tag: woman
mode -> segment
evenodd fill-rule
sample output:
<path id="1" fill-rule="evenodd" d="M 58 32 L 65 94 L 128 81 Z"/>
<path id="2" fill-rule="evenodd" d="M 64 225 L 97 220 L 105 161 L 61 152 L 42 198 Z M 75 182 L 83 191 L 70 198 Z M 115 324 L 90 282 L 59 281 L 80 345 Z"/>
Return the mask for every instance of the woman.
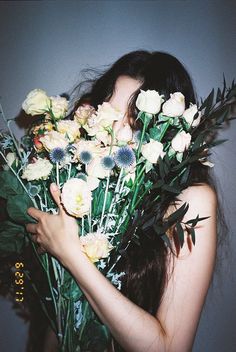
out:
<path id="1" fill-rule="evenodd" d="M 123 279 L 121 292 L 117 290 L 97 269 L 83 253 L 78 235 L 78 227 L 75 219 L 67 214 L 60 203 L 60 190 L 52 183 L 50 190 L 53 198 L 59 209 L 58 215 L 47 214 L 34 208 L 28 208 L 28 214 L 37 220 L 38 224 L 29 224 L 25 227 L 32 235 L 33 240 L 54 256 L 72 273 L 94 310 L 110 330 L 115 342 L 112 349 L 113 351 L 117 342 L 125 351 L 140 352 L 153 351 L 184 352 L 191 351 L 205 298 L 211 281 L 215 261 L 217 237 L 217 195 L 210 183 L 207 168 L 197 161 L 192 167 L 191 176 L 192 184 L 162 209 L 163 217 L 168 215 L 185 202 L 189 203 L 189 208 L 182 221 L 186 221 L 199 216 L 209 216 L 196 226 L 196 245 L 192 246 L 185 233 L 184 246 L 180 249 L 174 235 L 170 233 L 170 239 L 173 246 L 171 251 L 158 236 L 140 234 L 140 238 L 143 243 L 142 252 L 133 244 L 129 247 L 126 258 L 121 263 L 126 274 Z M 93 82 L 90 92 L 81 97 L 76 107 L 87 101 L 96 108 L 102 101 L 107 101 L 124 112 L 124 117 L 121 124 L 114 123 L 114 131 L 118 130 L 128 123 L 133 129 L 137 129 L 135 101 L 140 90 L 155 89 L 168 100 L 170 93 L 178 91 L 184 94 L 187 107 L 190 102 L 195 103 L 195 96 L 190 77 L 181 63 L 174 57 L 166 53 L 160 52 L 134 51 L 120 58 L 103 74 Z"/>

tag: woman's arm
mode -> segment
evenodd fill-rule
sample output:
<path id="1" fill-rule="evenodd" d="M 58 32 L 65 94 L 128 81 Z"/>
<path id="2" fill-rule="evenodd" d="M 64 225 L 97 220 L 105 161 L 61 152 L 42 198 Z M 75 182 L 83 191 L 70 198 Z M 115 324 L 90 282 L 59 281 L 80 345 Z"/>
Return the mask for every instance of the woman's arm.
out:
<path id="1" fill-rule="evenodd" d="M 176 259 L 174 271 L 168 284 L 160 307 L 157 313 L 157 319 L 129 300 L 108 281 L 89 260 L 81 250 L 79 239 L 72 226 L 72 218 L 65 214 L 60 204 L 60 195 L 58 191 L 52 193 L 60 209 L 60 215 L 51 215 L 43 213 L 31 207 L 28 212 L 39 221 L 38 225 L 33 224 L 27 225 L 28 232 L 38 233 L 37 242 L 54 255 L 68 268 L 84 292 L 94 309 L 110 330 L 113 336 L 126 351 L 141 352 L 168 351 L 181 352 L 190 351 L 194 338 L 204 300 L 211 278 L 214 264 L 216 236 L 216 201 L 214 192 L 207 185 L 198 187 L 192 187 L 183 192 L 181 202 L 190 199 L 190 206 L 185 218 L 186 220 L 198 215 L 211 217 L 201 222 L 201 226 L 196 231 L 196 245 L 190 254 L 186 244 L 181 251 L 185 257 Z M 165 329 L 165 335 L 158 321 L 158 318 Z M 202 200 L 203 196 L 205 200 L 203 204 Z"/>

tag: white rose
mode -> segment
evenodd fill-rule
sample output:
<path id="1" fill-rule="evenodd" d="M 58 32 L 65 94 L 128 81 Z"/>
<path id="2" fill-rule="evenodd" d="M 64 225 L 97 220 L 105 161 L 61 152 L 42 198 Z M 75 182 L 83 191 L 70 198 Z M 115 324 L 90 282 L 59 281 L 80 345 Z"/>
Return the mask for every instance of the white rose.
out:
<path id="1" fill-rule="evenodd" d="M 162 109 L 163 114 L 166 116 L 174 117 L 181 116 L 185 110 L 185 99 L 184 95 L 180 92 L 176 92 L 172 94 L 170 94 L 170 99 L 169 99 L 163 104 Z"/>
<path id="2" fill-rule="evenodd" d="M 62 120 L 57 123 L 57 128 L 58 132 L 59 132 L 66 135 L 69 139 L 70 142 L 73 142 L 75 139 L 80 137 L 80 132 L 79 130 L 80 126 L 76 121 L 66 120 Z"/>
<path id="3" fill-rule="evenodd" d="M 90 209 L 92 198 L 91 190 L 89 188 L 87 184 L 84 180 L 76 178 L 71 178 L 64 184 L 62 189 L 61 198 L 63 204 L 67 212 L 73 216 L 82 218 L 83 216 L 88 214 Z"/>
<path id="4" fill-rule="evenodd" d="M 185 132 L 186 131 L 181 131 L 175 136 L 171 142 L 171 145 L 173 149 L 177 152 L 184 152 L 184 150 L 188 149 L 189 146 L 191 141 L 191 136 L 190 134 Z"/>
<path id="5" fill-rule="evenodd" d="M 129 124 L 124 125 L 126 126 L 120 128 L 116 133 L 116 138 L 118 141 L 127 143 L 132 140 L 133 136 L 133 132 Z"/>
<path id="6" fill-rule="evenodd" d="M 161 142 L 150 139 L 150 142 L 143 145 L 141 149 L 141 152 L 144 157 L 150 162 L 154 164 L 157 163 L 159 157 L 163 158 L 165 154 L 165 153 L 163 150 L 163 145 Z"/>
<path id="7" fill-rule="evenodd" d="M 109 170 L 106 169 L 102 166 L 101 161 L 102 158 L 100 157 L 96 157 L 87 165 L 86 166 L 86 171 L 89 176 L 93 176 L 94 177 L 103 179 L 104 178 L 108 177 L 109 173 Z"/>
<path id="8" fill-rule="evenodd" d="M 86 181 L 88 186 L 91 191 L 92 191 L 98 187 L 100 182 L 100 181 L 97 177 L 89 176 L 88 174 Z"/>
<path id="9" fill-rule="evenodd" d="M 20 176 L 24 179 L 27 179 L 27 181 L 30 181 L 42 179 L 44 180 L 47 179 L 51 172 L 53 168 L 53 166 L 48 159 L 45 159 L 39 158 L 33 163 L 28 164 L 24 170 L 22 176 Z"/>
<path id="10" fill-rule="evenodd" d="M 157 91 L 153 90 L 146 90 L 148 91 L 139 90 L 141 91 L 138 96 L 136 101 L 136 105 L 139 110 L 148 113 L 152 114 L 156 114 L 160 111 L 161 105 L 162 104 L 164 100 L 163 99 L 164 95 L 159 95 L 159 93 Z"/>
<path id="11" fill-rule="evenodd" d="M 40 89 L 35 89 L 28 93 L 28 94 L 25 100 L 22 104 L 22 109 L 28 114 L 33 116 L 45 113 L 49 109 L 50 105 L 50 100 L 48 96 L 47 97 L 46 92 Z"/>
<path id="12" fill-rule="evenodd" d="M 83 247 L 83 250 L 92 262 L 96 262 L 100 260 L 102 258 L 106 258 L 109 256 L 109 252 L 113 249 L 113 247 L 108 240 L 107 236 L 104 234 L 97 232 L 93 233 L 89 233 L 84 236 L 80 236 L 80 241 Z"/>
<path id="13" fill-rule="evenodd" d="M 43 144 L 44 148 L 48 151 L 50 151 L 55 148 L 58 147 L 65 149 L 69 143 L 68 139 L 62 134 L 58 132 L 53 130 L 54 131 L 50 131 L 42 137 L 39 138 L 40 142 Z"/>
<path id="14" fill-rule="evenodd" d="M 56 119 L 60 119 L 64 118 L 68 109 L 68 102 L 66 98 L 59 96 L 52 96 L 54 97 L 50 97 L 51 103 L 51 109 L 55 118 Z"/>
<path id="15" fill-rule="evenodd" d="M 197 108 L 197 105 L 195 104 L 190 103 L 190 107 L 184 111 L 183 116 L 188 124 L 191 126 L 196 127 L 200 122 L 200 113 Z M 198 112 L 199 115 L 198 115 L 197 119 L 193 120 L 194 116 L 197 112 Z"/>

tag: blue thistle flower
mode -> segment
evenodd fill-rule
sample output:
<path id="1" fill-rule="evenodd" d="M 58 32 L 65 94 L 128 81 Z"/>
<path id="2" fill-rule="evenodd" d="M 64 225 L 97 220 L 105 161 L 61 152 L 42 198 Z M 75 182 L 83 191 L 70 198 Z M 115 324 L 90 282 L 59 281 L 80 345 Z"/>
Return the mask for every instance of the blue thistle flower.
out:
<path id="1" fill-rule="evenodd" d="M 124 147 L 120 147 L 114 156 L 115 163 L 116 163 L 118 167 L 123 168 L 127 168 L 131 166 L 135 161 L 135 156 L 134 152 L 131 147 L 125 146 Z"/>
<path id="2" fill-rule="evenodd" d="M 101 163 L 104 169 L 106 169 L 111 170 L 115 165 L 115 164 L 114 160 L 112 156 L 106 156 L 101 159 Z"/>
<path id="3" fill-rule="evenodd" d="M 88 151 L 85 150 L 81 151 L 79 155 L 79 160 L 80 158 L 81 163 L 85 164 L 89 164 L 90 163 L 92 159 L 92 154 Z"/>
<path id="4" fill-rule="evenodd" d="M 56 147 L 50 151 L 49 156 L 50 158 L 53 163 L 62 162 L 64 160 L 66 153 L 64 149 L 59 147 Z"/>

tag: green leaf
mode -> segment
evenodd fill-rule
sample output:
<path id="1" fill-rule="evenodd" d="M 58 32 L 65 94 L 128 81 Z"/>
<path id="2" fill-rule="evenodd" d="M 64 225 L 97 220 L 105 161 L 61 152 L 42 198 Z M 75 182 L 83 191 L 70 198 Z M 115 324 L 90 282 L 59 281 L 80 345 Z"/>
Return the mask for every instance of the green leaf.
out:
<path id="1" fill-rule="evenodd" d="M 189 204 L 185 202 L 182 206 L 173 213 L 167 218 L 167 222 L 171 225 L 175 223 L 178 220 L 176 219 L 180 219 L 180 221 L 188 210 L 189 206 Z"/>
<path id="2" fill-rule="evenodd" d="M 161 237 L 168 247 L 171 248 L 171 243 L 169 237 L 165 234 L 161 236 Z"/>
<path id="3" fill-rule="evenodd" d="M 151 128 L 150 127 L 149 134 L 150 138 L 154 140 L 158 141 L 161 134 L 161 125 L 157 125 L 159 126 L 155 126 Z"/>
<path id="4" fill-rule="evenodd" d="M 176 187 L 166 184 L 162 186 L 162 190 L 163 189 L 171 193 L 179 194 L 180 193 L 180 189 Z"/>
<path id="5" fill-rule="evenodd" d="M 17 178 L 10 169 L 6 171 L 1 171 L 0 174 L 0 183 L 1 187 L 0 188 L 0 197 L 7 199 L 10 195 L 24 194 L 25 191 Z"/>
<path id="6" fill-rule="evenodd" d="M 178 221 L 175 226 L 177 232 L 177 236 L 178 236 L 180 242 L 180 246 L 183 247 L 184 241 L 184 231 L 180 223 Z"/>
<path id="7" fill-rule="evenodd" d="M 66 271 L 65 270 L 64 278 L 64 282 L 62 286 L 61 287 L 61 293 L 63 297 L 67 299 L 71 299 L 75 302 L 79 300 L 82 297 L 83 293 L 77 283 L 71 275 Z"/>
<path id="8" fill-rule="evenodd" d="M 7 211 L 10 217 L 14 222 L 21 223 L 35 222 L 35 221 L 32 217 L 27 214 L 27 209 L 30 207 L 34 206 L 30 199 L 26 193 L 25 193 L 21 195 L 15 195 L 8 197 L 7 202 Z"/>
<path id="9" fill-rule="evenodd" d="M 190 233 L 192 240 L 193 244 L 195 245 L 196 238 L 195 234 L 195 230 L 193 226 L 192 228 L 191 226 Z"/>
<path id="10" fill-rule="evenodd" d="M 0 257 L 5 257 L 11 254 L 21 254 L 25 245 L 26 245 L 27 241 L 28 241 L 26 236 L 25 235 L 25 230 L 23 226 L 19 225 L 16 224 L 11 221 L 7 220 L 8 221 L 1 222 L 0 225 Z"/>

